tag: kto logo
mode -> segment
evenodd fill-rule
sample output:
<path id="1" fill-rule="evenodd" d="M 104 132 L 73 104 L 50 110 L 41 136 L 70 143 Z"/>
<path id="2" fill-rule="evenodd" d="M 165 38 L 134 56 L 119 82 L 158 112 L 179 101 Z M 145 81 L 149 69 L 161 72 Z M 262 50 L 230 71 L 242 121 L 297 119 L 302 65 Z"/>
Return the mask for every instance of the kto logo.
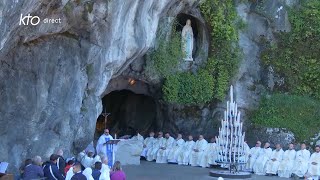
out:
<path id="1" fill-rule="evenodd" d="M 39 24 L 41 20 L 40 19 L 38 16 L 30 16 L 30 14 L 26 15 L 28 16 L 23 16 L 23 14 L 21 14 L 20 18 L 19 25 L 29 25 L 29 23 L 34 26 Z"/>

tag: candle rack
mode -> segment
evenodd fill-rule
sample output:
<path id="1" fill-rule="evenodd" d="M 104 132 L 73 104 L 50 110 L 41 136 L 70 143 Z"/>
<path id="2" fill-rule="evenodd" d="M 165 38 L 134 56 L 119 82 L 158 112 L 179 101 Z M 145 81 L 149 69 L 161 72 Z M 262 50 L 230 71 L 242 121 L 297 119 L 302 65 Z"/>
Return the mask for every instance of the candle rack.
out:
<path id="1" fill-rule="evenodd" d="M 233 94 L 233 85 L 230 88 L 230 101 L 227 101 L 227 108 L 224 112 L 224 117 L 221 121 L 221 126 L 219 129 L 219 134 L 216 138 L 217 147 L 217 157 L 216 162 L 221 165 L 229 168 L 229 172 L 213 172 L 215 171 L 210 172 L 210 176 L 215 176 L 211 174 L 217 174 L 221 176 L 222 175 L 218 173 L 227 174 L 227 177 L 231 178 L 233 177 L 229 175 L 245 175 L 246 176 L 241 178 L 246 178 L 252 176 L 242 172 L 240 174 L 239 169 L 240 165 L 246 164 L 244 156 L 245 156 L 244 139 L 245 141 L 245 132 L 243 132 L 243 123 L 241 120 L 241 113 L 238 109 L 237 103 L 234 101 Z"/>

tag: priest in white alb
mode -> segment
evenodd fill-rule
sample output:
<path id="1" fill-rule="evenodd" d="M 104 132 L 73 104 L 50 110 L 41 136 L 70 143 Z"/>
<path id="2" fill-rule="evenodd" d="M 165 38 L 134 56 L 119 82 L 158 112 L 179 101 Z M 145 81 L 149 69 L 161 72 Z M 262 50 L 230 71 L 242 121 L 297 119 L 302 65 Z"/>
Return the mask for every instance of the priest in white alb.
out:
<path id="1" fill-rule="evenodd" d="M 309 178 L 307 179 L 312 180 L 318 180 L 320 175 L 320 147 L 318 144 L 315 148 L 315 151 L 311 156 L 309 160 L 309 167 L 307 173 L 307 174 Z"/>
<path id="2" fill-rule="evenodd" d="M 204 153 L 204 152 L 206 149 L 208 143 L 203 137 L 203 135 L 200 135 L 199 138 L 195 144 L 194 148 L 193 146 L 193 151 L 191 152 L 189 164 L 192 166 L 200 166 L 200 161 Z"/>
<path id="3" fill-rule="evenodd" d="M 289 144 L 289 149 L 285 151 L 283 155 L 283 159 L 280 164 L 278 170 L 278 176 L 281 177 L 290 178 L 293 172 L 293 167 L 296 154 L 296 152 L 292 143 Z"/>
<path id="4" fill-rule="evenodd" d="M 113 137 L 109 134 L 109 130 L 107 129 L 105 129 L 104 132 L 104 134 L 100 136 L 97 143 L 96 150 L 97 154 L 102 153 L 104 153 L 108 159 L 108 163 L 109 167 L 112 167 L 113 163 L 113 145 L 107 143 L 109 140 L 113 140 Z"/>
<path id="5" fill-rule="evenodd" d="M 200 161 L 200 163 L 199 165 L 204 168 L 209 167 L 211 166 L 209 165 L 217 165 L 216 161 L 217 155 L 217 147 L 216 140 L 215 138 L 211 138 L 210 143 L 208 143 L 207 147 Z"/>
<path id="6" fill-rule="evenodd" d="M 269 143 L 265 143 L 263 150 L 262 148 L 261 150 L 258 157 L 255 162 L 253 166 L 253 172 L 258 175 L 266 175 L 266 164 L 270 159 L 272 152 L 272 148 L 271 150 L 270 145 Z"/>
<path id="7" fill-rule="evenodd" d="M 154 138 L 154 142 L 152 148 L 149 149 L 147 153 L 147 161 L 152 161 L 156 159 L 158 150 L 159 150 L 160 146 L 160 145 L 164 143 L 163 132 L 159 132 L 158 135 L 158 136 L 155 140 Z"/>
<path id="8" fill-rule="evenodd" d="M 143 145 L 143 150 L 141 154 L 141 156 L 146 158 L 147 156 L 147 154 L 148 150 L 152 148 L 154 141 L 154 132 L 150 132 L 149 134 L 149 138 L 148 136 L 145 140 L 144 138 Z"/>
<path id="9" fill-rule="evenodd" d="M 246 170 L 247 168 L 250 172 L 251 171 L 253 170 L 253 166 L 257 158 L 258 157 L 261 150 L 261 142 L 259 141 L 257 141 L 254 148 L 253 146 L 250 150 L 248 157 L 247 165 Z"/>
<path id="10" fill-rule="evenodd" d="M 301 144 L 301 148 L 296 154 L 296 156 L 293 168 L 293 174 L 299 177 L 300 178 L 304 177 L 308 169 L 309 162 L 310 156 L 310 151 L 306 149 L 306 144 L 304 143 Z"/>
<path id="11" fill-rule="evenodd" d="M 168 154 L 171 150 L 174 144 L 174 140 L 175 141 L 173 137 L 172 138 L 168 132 L 165 134 L 165 138 L 162 144 L 160 144 L 160 147 L 157 153 L 156 163 L 167 163 L 168 155 Z"/>
<path id="12" fill-rule="evenodd" d="M 189 134 L 188 141 L 187 140 L 185 144 L 184 143 L 183 149 L 178 156 L 177 163 L 178 161 L 178 165 L 188 165 L 189 163 L 190 155 L 193 150 L 193 148 L 195 144 L 194 140 L 193 142 L 193 137 L 194 136 L 190 135 Z"/>
<path id="13" fill-rule="evenodd" d="M 171 150 L 169 151 L 168 156 L 168 162 L 173 163 L 177 163 L 177 161 L 178 157 L 183 149 L 185 142 L 182 138 L 182 134 L 178 134 L 178 135 Z"/>
<path id="14" fill-rule="evenodd" d="M 272 151 L 272 154 L 270 159 L 267 163 L 266 168 L 266 174 L 269 175 L 276 175 L 281 161 L 282 161 L 284 151 L 282 149 L 280 144 L 276 144 L 276 149 Z"/>

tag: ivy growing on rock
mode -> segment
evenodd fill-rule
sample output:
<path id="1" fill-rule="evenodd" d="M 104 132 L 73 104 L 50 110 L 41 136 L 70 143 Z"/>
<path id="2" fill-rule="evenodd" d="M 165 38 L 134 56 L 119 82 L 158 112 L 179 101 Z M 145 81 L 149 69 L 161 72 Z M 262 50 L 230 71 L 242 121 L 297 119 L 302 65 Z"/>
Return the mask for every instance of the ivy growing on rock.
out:
<path id="1" fill-rule="evenodd" d="M 261 101 L 259 109 L 253 113 L 252 119 L 255 124 L 260 125 L 267 127 L 281 128 L 285 128 L 293 132 L 295 136 L 296 140 L 301 141 L 308 140 L 312 137 L 319 132 L 320 122 L 320 108 L 320 102 L 311 98 L 307 97 L 292 95 L 279 94 L 275 94 L 270 97 L 264 97 Z"/>
<path id="2" fill-rule="evenodd" d="M 235 73 L 237 69 L 238 62 L 239 56 L 238 37 L 238 33 L 236 24 L 237 16 L 233 0 L 205 0 L 200 6 L 201 11 L 203 14 L 210 29 L 211 41 L 211 51 L 209 52 L 209 56 L 207 64 L 205 68 L 212 76 L 214 80 L 214 97 L 220 100 L 224 99 L 228 88 L 230 80 Z"/>
<path id="3" fill-rule="evenodd" d="M 163 89 L 165 100 L 171 103 L 174 103 L 192 105 L 201 104 L 209 102 L 213 96 L 213 90 L 214 80 L 212 76 L 205 70 L 200 70 L 197 74 L 193 74 L 189 72 L 178 73 L 167 78 L 164 84 Z"/>
<path id="4" fill-rule="evenodd" d="M 283 91 L 288 91 L 293 94 L 300 95 L 306 95 L 320 99 L 320 53 L 319 49 L 320 45 L 320 0 L 310 0 L 308 1 L 302 1 L 300 6 L 296 7 L 289 12 L 289 19 L 292 28 L 291 32 L 280 32 L 275 35 L 277 39 L 277 43 L 267 44 L 266 50 L 261 54 L 261 58 L 265 65 L 270 65 L 274 67 L 275 71 L 285 78 L 285 88 L 281 89 Z"/>
<path id="5" fill-rule="evenodd" d="M 181 59 L 181 40 L 180 35 L 175 30 L 174 25 L 168 42 L 166 37 L 159 36 L 157 49 L 151 54 L 151 60 L 155 70 L 160 76 L 164 77 L 164 81 L 163 90 L 164 98 L 167 102 L 188 105 L 197 105 L 210 102 L 213 98 L 223 100 L 225 96 L 231 78 L 235 73 L 239 56 L 237 24 L 237 16 L 233 0 L 205 0 L 200 5 L 200 9 L 205 18 L 210 30 L 210 36 L 211 44 L 208 61 L 205 66 L 201 67 L 196 73 L 186 72 L 179 72 L 176 70 Z"/>
<path id="6" fill-rule="evenodd" d="M 181 58 L 182 58 L 181 43 L 181 37 L 179 33 L 175 30 L 176 23 L 174 23 L 169 37 L 167 38 L 165 33 L 158 33 L 158 46 L 151 54 L 151 60 L 153 61 L 152 65 L 153 65 L 156 72 L 157 73 L 161 76 L 165 78 L 177 72 L 177 68 Z M 168 42 L 167 39 L 171 39 Z"/>

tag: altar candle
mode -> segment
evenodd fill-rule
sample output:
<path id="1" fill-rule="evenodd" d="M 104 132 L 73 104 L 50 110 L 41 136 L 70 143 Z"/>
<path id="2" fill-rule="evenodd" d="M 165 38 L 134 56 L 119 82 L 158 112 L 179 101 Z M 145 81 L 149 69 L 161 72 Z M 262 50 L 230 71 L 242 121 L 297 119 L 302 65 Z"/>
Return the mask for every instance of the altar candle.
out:
<path id="1" fill-rule="evenodd" d="M 117 139 L 117 135 L 115 134 L 114 138 L 115 136 L 115 139 Z"/>

